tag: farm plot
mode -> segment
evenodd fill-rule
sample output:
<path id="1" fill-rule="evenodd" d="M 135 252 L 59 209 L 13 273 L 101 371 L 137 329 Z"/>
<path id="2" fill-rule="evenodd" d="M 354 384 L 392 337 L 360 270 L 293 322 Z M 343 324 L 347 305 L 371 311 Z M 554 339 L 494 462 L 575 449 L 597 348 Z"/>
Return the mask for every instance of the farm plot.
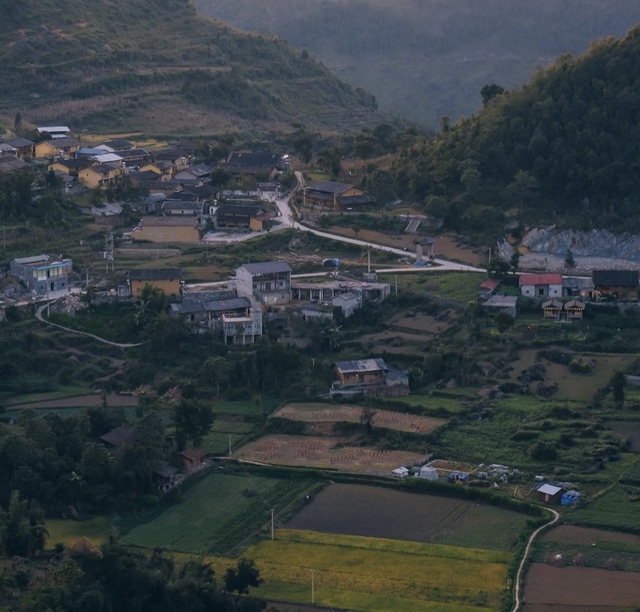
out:
<path id="1" fill-rule="evenodd" d="M 317 467 L 360 472 L 390 471 L 398 466 L 416 463 L 423 458 L 422 454 L 400 451 L 385 451 L 372 448 L 346 446 L 347 439 L 305 436 L 270 435 L 245 445 L 235 452 L 235 457 L 246 460 L 273 464 Z"/>
<path id="2" fill-rule="evenodd" d="M 533 563 L 528 571 L 525 584 L 524 596 L 527 603 L 523 608 L 526 612 L 535 612 L 549 610 L 557 611 L 585 609 L 601 612 L 617 612 L 622 608 L 634 608 L 638 603 L 638 593 L 640 593 L 640 573 L 611 571 L 586 567 L 565 567 L 561 568 L 539 563 Z"/>
<path id="3" fill-rule="evenodd" d="M 287 528 L 337 534 L 383 538 L 416 542 L 449 544 L 456 546 L 509 551 L 526 525 L 526 516 L 514 512 L 457 499 L 399 491 L 362 485 L 331 484 L 315 496 L 312 503 L 306 506 L 286 524 Z"/>
<path id="4" fill-rule="evenodd" d="M 605 425 L 617 433 L 630 441 L 631 447 L 634 451 L 640 452 L 640 421 L 610 421 L 605 423 Z"/>
<path id="5" fill-rule="evenodd" d="M 174 551 L 201 554 L 229 554 L 244 540 L 250 537 L 268 524 L 272 507 L 278 513 L 287 509 L 290 505 L 311 492 L 317 484 L 307 480 L 266 478 L 248 474 L 243 476 L 217 473 L 210 475 L 185 491 L 182 502 L 171 506 L 159 514 L 152 514 L 145 520 L 140 520 L 125 533 L 123 540 L 128 543 L 149 548 L 160 547 Z"/>
<path id="6" fill-rule="evenodd" d="M 311 569 L 314 571 L 316 602 L 327 606 L 353 610 L 379 611 L 398 610 L 456 611 L 477 610 L 498 610 L 506 580 L 507 561 L 502 553 L 433 545 L 421 545 L 368 538 L 356 538 L 345 536 L 330 536 L 285 530 L 279 531 L 277 540 L 265 540 L 247 550 L 247 556 L 255 560 L 266 582 L 258 591 L 258 595 L 277 598 L 284 584 L 288 600 L 301 601 L 292 597 L 291 586 L 296 585 L 307 587 L 297 593 L 307 603 Z M 451 580 L 452 576 L 464 576 L 465 580 Z M 422 566 L 426 571 L 416 570 Z"/>
<path id="7" fill-rule="evenodd" d="M 397 327 L 414 331 L 426 336 L 437 335 L 447 330 L 453 324 L 449 321 L 441 320 L 431 316 L 421 313 L 417 313 L 413 316 L 403 314 L 393 317 L 391 321 L 392 325 Z"/>
<path id="8" fill-rule="evenodd" d="M 362 411 L 361 407 L 315 403 L 287 404 L 272 416 L 284 419 L 314 423 L 323 422 L 343 422 L 358 423 L 361 419 Z M 443 419 L 414 415 L 385 410 L 376 410 L 372 420 L 372 425 L 376 427 L 421 434 L 427 434 L 448 421 Z"/>
<path id="9" fill-rule="evenodd" d="M 543 562 L 548 562 L 559 554 L 570 564 L 579 557 L 581 565 L 593 568 L 606 568 L 613 558 L 616 568 L 626 571 L 640 572 L 640 536 L 597 529 L 591 529 L 568 525 L 562 525 L 544 534 L 535 547 L 534 561 Z"/>

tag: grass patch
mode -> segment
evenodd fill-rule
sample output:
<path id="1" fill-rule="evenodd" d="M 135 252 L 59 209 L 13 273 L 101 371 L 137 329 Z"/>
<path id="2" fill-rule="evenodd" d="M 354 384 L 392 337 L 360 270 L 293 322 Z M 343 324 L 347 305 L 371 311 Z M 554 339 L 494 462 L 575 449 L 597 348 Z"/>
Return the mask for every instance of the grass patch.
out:
<path id="1" fill-rule="evenodd" d="M 87 393 L 91 391 L 90 387 L 84 387 L 73 385 L 59 385 L 55 390 L 47 392 L 26 394 L 12 397 L 6 401 L 7 407 L 43 401 L 46 401 L 86 395 Z"/>
<path id="2" fill-rule="evenodd" d="M 399 288 L 412 290 L 419 293 L 426 293 L 457 302 L 464 305 L 471 301 L 475 301 L 478 289 L 484 278 L 483 274 L 470 272 L 449 272 L 443 273 L 435 272 L 420 274 L 403 274 L 397 275 Z M 395 284 L 395 277 L 391 275 L 380 274 L 381 281 Z"/>
<path id="3" fill-rule="evenodd" d="M 565 522 L 578 525 L 618 529 L 640 534 L 640 489 L 636 486 L 617 484 L 608 491 L 595 499 L 589 501 L 584 505 L 567 514 Z"/>
<path id="4" fill-rule="evenodd" d="M 128 543 L 150 548 L 158 546 L 180 552 L 203 554 L 228 554 L 243 541 L 269 524 L 271 507 L 280 513 L 315 486 L 311 481 L 294 479 L 282 480 L 251 475 L 231 475 L 215 473 L 208 476 L 184 492 L 182 501 L 168 508 L 148 521 L 135 526 L 126 533 L 124 540 Z"/>
<path id="5" fill-rule="evenodd" d="M 105 516 L 98 516 L 91 519 L 82 521 L 55 519 L 48 519 L 44 525 L 49 533 L 47 541 L 47 548 L 52 549 L 56 543 L 62 543 L 66 546 L 70 546 L 85 537 L 92 541 L 96 546 L 100 546 L 108 540 L 111 530 L 111 520 Z"/>

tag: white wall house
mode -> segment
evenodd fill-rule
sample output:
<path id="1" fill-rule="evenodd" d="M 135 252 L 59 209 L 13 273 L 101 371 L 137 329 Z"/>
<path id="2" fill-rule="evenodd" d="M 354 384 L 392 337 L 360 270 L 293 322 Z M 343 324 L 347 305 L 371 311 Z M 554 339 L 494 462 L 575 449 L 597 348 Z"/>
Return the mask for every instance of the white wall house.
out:
<path id="1" fill-rule="evenodd" d="M 562 297 L 563 291 L 563 280 L 561 274 L 522 274 L 519 278 L 519 287 L 523 296 L 540 299 L 544 299 L 558 297 Z"/>

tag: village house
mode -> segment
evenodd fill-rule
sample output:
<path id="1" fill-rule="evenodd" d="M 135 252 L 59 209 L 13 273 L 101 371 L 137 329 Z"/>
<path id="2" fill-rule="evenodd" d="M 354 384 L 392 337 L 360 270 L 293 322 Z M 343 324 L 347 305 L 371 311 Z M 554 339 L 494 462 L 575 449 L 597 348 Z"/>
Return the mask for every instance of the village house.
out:
<path id="1" fill-rule="evenodd" d="M 48 255 L 43 255 L 13 259 L 10 263 L 10 271 L 11 275 L 23 281 L 28 290 L 38 295 L 44 295 L 56 291 L 69 291 L 69 275 L 72 270 L 72 259 L 55 259 Z"/>
<path id="2" fill-rule="evenodd" d="M 351 184 L 327 181 L 314 181 L 305 188 L 303 194 L 303 203 L 305 206 L 310 205 L 332 208 L 338 210 L 343 210 L 350 209 L 354 206 L 368 205 L 373 203 L 372 198 L 362 190 Z"/>
<path id="3" fill-rule="evenodd" d="M 71 159 L 80 147 L 80 142 L 74 138 L 67 137 L 52 139 L 35 144 L 35 154 L 36 158 L 57 160 L 55 159 Z"/>
<path id="4" fill-rule="evenodd" d="M 563 282 L 562 275 L 553 273 L 545 274 L 527 274 L 519 275 L 519 287 L 523 296 L 534 298 L 558 298 L 562 297 L 563 291 Z"/>
<path id="5" fill-rule="evenodd" d="M 59 139 L 69 137 L 71 131 L 68 126 L 40 126 L 36 128 L 38 135 L 44 138 L 48 135 L 52 139 Z"/>
<path id="6" fill-rule="evenodd" d="M 84 184 L 88 189 L 105 188 L 116 183 L 117 180 L 124 175 L 124 169 L 121 165 L 109 163 L 99 163 L 99 164 L 80 169 L 78 172 L 78 180 Z"/>
<path id="7" fill-rule="evenodd" d="M 206 457 L 206 453 L 202 450 L 197 448 L 188 448 L 178 454 L 182 461 L 185 472 L 190 472 L 204 468 L 204 458 Z"/>
<path id="8" fill-rule="evenodd" d="M 166 198 L 162 203 L 160 207 L 160 213 L 165 216 L 172 216 L 176 215 L 181 216 L 188 216 L 201 217 L 203 214 L 203 204 L 195 201 L 187 201 L 179 199 Z"/>
<path id="9" fill-rule="evenodd" d="M 16 138 L 8 139 L 1 142 L 11 147 L 15 150 L 14 154 L 21 159 L 29 159 L 34 157 L 35 150 L 34 149 L 35 143 L 32 141 L 25 138 L 17 137 Z"/>
<path id="10" fill-rule="evenodd" d="M 285 262 L 277 261 L 244 264 L 236 269 L 236 286 L 238 295 L 256 299 L 266 305 L 285 304 L 291 300 L 291 267 Z"/>
<path id="11" fill-rule="evenodd" d="M 184 181 L 186 185 L 190 183 L 199 184 L 204 184 L 210 182 L 211 178 L 209 178 L 214 167 L 212 165 L 204 164 L 199 164 L 197 165 L 193 165 L 176 173 L 174 177 L 177 180 Z"/>
<path id="12" fill-rule="evenodd" d="M 348 292 L 360 293 L 365 301 L 382 302 L 390 295 L 390 285 L 387 283 L 358 281 L 346 278 L 341 279 L 319 282 L 313 282 L 293 280 L 291 286 L 293 300 L 331 303 L 334 297 L 341 295 Z"/>
<path id="13" fill-rule="evenodd" d="M 406 372 L 390 367 L 380 358 L 346 361 L 338 361 L 334 365 L 338 380 L 333 383 L 330 390 L 330 396 L 335 397 L 352 396 L 362 394 L 372 396 L 404 396 L 409 395 L 409 384 Z"/>
<path id="14" fill-rule="evenodd" d="M 225 344 L 231 344 L 242 345 L 253 344 L 263 335 L 263 314 L 260 307 L 253 307 L 249 309 L 249 314 L 244 316 L 239 316 L 231 314 L 222 314 L 222 331 Z"/>
<path id="15" fill-rule="evenodd" d="M 78 177 L 79 171 L 91 166 L 95 163 L 87 158 L 71 158 L 73 159 L 58 160 L 49 164 L 47 169 L 50 171 L 58 172 L 71 177 Z"/>
<path id="16" fill-rule="evenodd" d="M 620 301 L 635 301 L 638 299 L 639 279 L 639 274 L 637 270 L 592 270 L 593 295 L 595 299 L 610 299 Z"/>
<path id="17" fill-rule="evenodd" d="M 182 271 L 178 268 L 163 268 L 159 269 L 133 269 L 129 270 L 124 278 L 118 285 L 118 295 L 121 297 L 139 297 L 146 286 L 149 285 L 154 288 L 162 290 L 168 296 L 178 296 L 180 292 L 182 277 Z"/>
<path id="18" fill-rule="evenodd" d="M 24 170 L 29 168 L 29 164 L 22 159 L 12 154 L 0 154 L 0 174 L 9 174 L 18 171 Z"/>
<path id="19" fill-rule="evenodd" d="M 240 152 L 231 152 L 225 166 L 232 174 L 243 175 L 261 175 L 270 179 L 279 173 L 286 170 L 288 166 L 281 155 L 271 153 L 251 152 L 246 153 Z"/>
<path id="20" fill-rule="evenodd" d="M 178 242 L 191 243 L 198 243 L 200 240 L 200 225 L 195 217 L 172 216 L 167 217 L 143 217 L 139 225 L 132 230 L 131 235 L 133 240 L 145 240 L 158 243 Z"/>
<path id="21" fill-rule="evenodd" d="M 246 317 L 250 315 L 251 301 L 245 297 L 237 297 L 235 292 L 220 292 L 219 296 L 214 295 L 210 297 L 203 295 L 203 300 L 193 299 L 193 295 L 187 298 L 187 294 L 183 294 L 183 302 L 170 304 L 170 316 L 180 319 L 190 326 L 198 326 L 206 330 L 222 329 L 222 315 L 241 317 Z"/>
<path id="22" fill-rule="evenodd" d="M 332 300 L 332 306 L 335 308 L 339 308 L 345 318 L 349 318 L 361 307 L 363 300 L 362 294 L 350 291 L 334 297 Z"/>
<path id="23" fill-rule="evenodd" d="M 215 224 L 217 229 L 248 229 L 252 231 L 262 231 L 264 222 L 271 218 L 266 209 L 261 205 L 256 203 L 254 204 L 223 204 L 218 207 L 215 213 Z"/>

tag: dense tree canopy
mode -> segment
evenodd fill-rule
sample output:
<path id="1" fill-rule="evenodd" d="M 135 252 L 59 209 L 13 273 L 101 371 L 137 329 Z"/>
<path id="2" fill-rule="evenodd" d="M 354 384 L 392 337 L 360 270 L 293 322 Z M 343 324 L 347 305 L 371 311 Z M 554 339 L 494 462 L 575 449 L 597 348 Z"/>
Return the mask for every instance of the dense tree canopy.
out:
<path id="1" fill-rule="evenodd" d="M 538 71 L 529 84 L 519 90 L 503 92 L 495 85 L 483 89 L 486 107 L 475 116 L 461 121 L 432 141 L 414 140 L 411 146 L 403 148 L 396 170 L 399 181 L 411 197 L 426 203 L 430 195 L 446 198 L 448 207 L 457 207 L 454 217 L 466 230 L 491 218 L 499 219 L 504 209 L 520 205 L 530 217 L 553 222 L 556 217 L 584 227 L 601 226 L 635 231 L 640 229 L 639 200 L 636 183 L 640 157 L 640 107 L 636 104 L 640 91 L 640 30 L 639 26 L 622 39 L 609 38 L 595 45 L 582 57 L 563 56 L 547 69 Z M 479 204 L 494 209 L 490 216 Z"/>

